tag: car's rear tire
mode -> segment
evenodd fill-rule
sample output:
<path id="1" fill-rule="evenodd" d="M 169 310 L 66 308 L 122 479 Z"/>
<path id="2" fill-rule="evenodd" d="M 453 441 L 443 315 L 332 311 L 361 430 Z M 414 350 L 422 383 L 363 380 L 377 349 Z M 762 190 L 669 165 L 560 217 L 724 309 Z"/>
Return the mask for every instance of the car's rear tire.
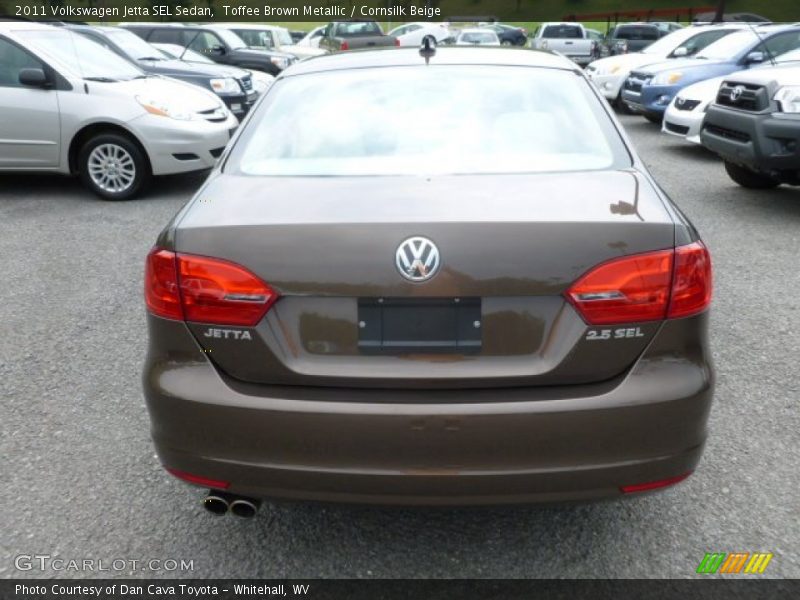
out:
<path id="1" fill-rule="evenodd" d="M 500 42 L 502 46 L 511 46 L 513 45 L 512 41 L 508 40 L 504 40 Z"/>
<path id="2" fill-rule="evenodd" d="M 90 138 L 81 148 L 78 155 L 78 169 L 82 181 L 87 188 L 104 200 L 127 200 L 133 198 L 143 190 L 151 179 L 151 170 L 147 158 L 139 145 L 126 136 L 115 133 L 101 133 Z"/>
<path id="3" fill-rule="evenodd" d="M 770 189 L 780 185 L 780 181 L 773 178 L 727 161 L 725 161 L 725 168 L 727 173 L 732 180 L 740 186 L 751 189 Z"/>

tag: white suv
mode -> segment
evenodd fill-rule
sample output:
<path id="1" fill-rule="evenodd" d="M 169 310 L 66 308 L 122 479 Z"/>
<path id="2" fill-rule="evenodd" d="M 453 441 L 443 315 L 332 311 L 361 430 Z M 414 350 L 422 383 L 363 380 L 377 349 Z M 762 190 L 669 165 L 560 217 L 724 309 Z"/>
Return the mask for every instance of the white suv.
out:
<path id="1" fill-rule="evenodd" d="M 142 191 L 152 176 L 201 170 L 213 167 L 238 123 L 217 96 L 192 85 L 157 76 L 149 76 L 102 46 L 66 29 L 25 22 L 0 22 L 0 138 L 0 171 L 46 171 L 79 175 L 86 186 L 105 200 L 130 199 Z"/>

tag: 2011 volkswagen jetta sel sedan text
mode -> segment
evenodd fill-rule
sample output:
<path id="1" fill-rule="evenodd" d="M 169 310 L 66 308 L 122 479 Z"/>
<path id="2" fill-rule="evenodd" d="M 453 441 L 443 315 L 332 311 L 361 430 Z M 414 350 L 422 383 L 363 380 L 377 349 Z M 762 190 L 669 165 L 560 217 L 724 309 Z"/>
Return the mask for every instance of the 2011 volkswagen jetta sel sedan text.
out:
<path id="1" fill-rule="evenodd" d="M 596 499 L 664 487 L 688 476 L 700 460 L 714 385 L 706 332 L 711 291 L 711 258 L 694 228 L 652 179 L 596 90 L 568 59 L 546 53 L 507 49 L 431 48 L 359 52 L 314 58 L 287 69 L 257 105 L 196 197 L 165 227 L 146 261 L 145 286 L 150 338 L 143 379 L 156 447 L 163 465 L 176 477 L 213 490 L 206 503 L 211 511 L 253 515 L 256 497 L 406 504 L 475 504 Z"/>

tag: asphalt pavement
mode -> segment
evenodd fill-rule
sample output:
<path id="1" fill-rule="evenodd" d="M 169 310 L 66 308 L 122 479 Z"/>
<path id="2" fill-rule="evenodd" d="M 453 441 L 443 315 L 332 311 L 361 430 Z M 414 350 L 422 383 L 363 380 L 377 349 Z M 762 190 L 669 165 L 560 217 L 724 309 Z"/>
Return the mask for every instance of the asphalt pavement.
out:
<path id="1" fill-rule="evenodd" d="M 711 340 L 719 377 L 706 454 L 693 478 L 663 493 L 617 502 L 575 506 L 460 509 L 402 509 L 303 504 L 265 504 L 256 519 L 214 518 L 201 508 L 202 493 L 165 474 L 154 455 L 139 377 L 146 344 L 142 288 L 143 260 L 160 229 L 202 183 L 202 175 L 159 180 L 145 199 L 120 203 L 101 202 L 84 191 L 78 182 L 52 175 L 0 176 L 0 452 L 1 458 L 0 577 L 177 576 L 220 577 L 691 577 L 706 552 L 774 552 L 765 576 L 800 577 L 800 343 L 800 188 L 747 191 L 730 182 L 716 157 L 664 135 L 640 117 L 622 117 L 628 133 L 661 185 L 697 226 L 713 255 L 716 276 Z M 192 570 L 147 570 L 150 559 L 191 561 Z M 48 555 L 68 562 L 48 564 L 44 571 L 28 555 Z M 72 570 L 69 560 L 92 560 L 93 571 Z"/>

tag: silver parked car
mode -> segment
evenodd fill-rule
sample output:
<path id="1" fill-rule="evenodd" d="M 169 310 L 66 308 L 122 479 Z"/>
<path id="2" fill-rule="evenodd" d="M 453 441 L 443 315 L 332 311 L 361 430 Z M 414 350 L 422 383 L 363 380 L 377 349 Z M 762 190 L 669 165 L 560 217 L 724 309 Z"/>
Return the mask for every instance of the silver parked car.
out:
<path id="1" fill-rule="evenodd" d="M 1 22 L 0 30 L 0 171 L 48 171 L 79 176 L 87 187 L 104 199 L 119 200 L 131 198 L 142 191 L 152 176 L 208 169 L 216 163 L 238 122 L 216 95 L 193 85 L 158 76 L 150 76 L 100 45 L 70 30 L 26 22 Z"/>

